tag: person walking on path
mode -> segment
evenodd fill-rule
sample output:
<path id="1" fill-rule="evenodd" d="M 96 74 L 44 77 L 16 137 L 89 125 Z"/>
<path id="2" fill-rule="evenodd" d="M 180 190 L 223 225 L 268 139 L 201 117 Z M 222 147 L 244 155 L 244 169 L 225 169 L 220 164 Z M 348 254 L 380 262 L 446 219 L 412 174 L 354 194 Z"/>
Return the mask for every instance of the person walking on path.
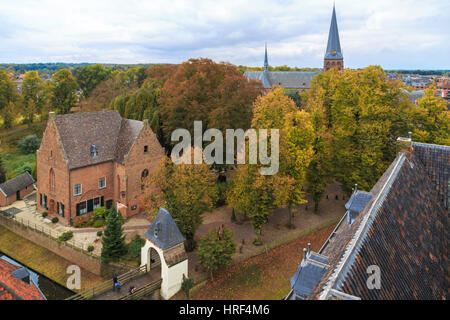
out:
<path id="1" fill-rule="evenodd" d="M 116 285 L 116 284 L 118 281 L 116 274 L 114 274 L 113 277 L 113 291 L 115 291 Z"/>

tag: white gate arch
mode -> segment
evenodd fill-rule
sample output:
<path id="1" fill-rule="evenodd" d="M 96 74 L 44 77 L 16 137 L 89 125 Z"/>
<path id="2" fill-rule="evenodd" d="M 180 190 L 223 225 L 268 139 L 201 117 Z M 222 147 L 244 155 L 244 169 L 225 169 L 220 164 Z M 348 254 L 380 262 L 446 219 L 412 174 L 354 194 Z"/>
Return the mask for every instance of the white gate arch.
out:
<path id="1" fill-rule="evenodd" d="M 141 248 L 141 266 L 146 264 L 148 271 L 160 265 L 161 269 L 161 296 L 165 299 L 169 299 L 181 289 L 181 285 L 183 280 L 183 275 L 188 278 L 188 259 L 184 247 L 184 243 L 185 239 L 179 230 L 176 224 L 167 210 L 161 208 L 145 234 L 146 241 L 145 245 Z M 157 256 L 150 254 L 156 252 Z"/>

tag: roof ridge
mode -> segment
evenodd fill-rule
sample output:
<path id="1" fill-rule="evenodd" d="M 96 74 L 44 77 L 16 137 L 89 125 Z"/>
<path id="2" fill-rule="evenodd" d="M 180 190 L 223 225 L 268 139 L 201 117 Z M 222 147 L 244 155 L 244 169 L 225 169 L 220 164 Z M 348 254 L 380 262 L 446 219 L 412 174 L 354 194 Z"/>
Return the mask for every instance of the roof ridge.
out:
<path id="1" fill-rule="evenodd" d="M 345 277 L 348 271 L 350 263 L 355 259 L 354 255 L 358 252 L 362 242 L 366 235 L 372 223 L 387 195 L 406 158 L 405 153 L 400 153 L 396 160 L 392 171 L 371 205 L 358 228 L 346 248 L 342 257 L 321 293 L 318 299 L 326 299 L 330 290 L 335 287 L 335 285 L 339 286 L 342 281 L 342 277 Z"/>

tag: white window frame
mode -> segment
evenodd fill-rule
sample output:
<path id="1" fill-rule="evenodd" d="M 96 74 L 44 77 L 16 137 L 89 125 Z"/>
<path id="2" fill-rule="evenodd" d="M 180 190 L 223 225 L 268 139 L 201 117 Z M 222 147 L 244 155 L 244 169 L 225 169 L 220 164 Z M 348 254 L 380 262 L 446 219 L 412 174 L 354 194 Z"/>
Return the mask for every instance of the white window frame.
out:
<path id="1" fill-rule="evenodd" d="M 102 177 L 98 179 L 98 188 L 99 190 L 107 188 L 106 187 L 106 177 Z M 103 178 L 104 182 L 104 186 L 102 187 L 100 186 L 100 182 Z"/>
<path id="2" fill-rule="evenodd" d="M 82 184 L 76 184 L 75 183 L 73 192 L 74 196 L 78 196 L 82 194 Z M 77 186 L 81 186 L 79 187 L 80 189 L 79 193 L 76 193 L 76 190 Z"/>

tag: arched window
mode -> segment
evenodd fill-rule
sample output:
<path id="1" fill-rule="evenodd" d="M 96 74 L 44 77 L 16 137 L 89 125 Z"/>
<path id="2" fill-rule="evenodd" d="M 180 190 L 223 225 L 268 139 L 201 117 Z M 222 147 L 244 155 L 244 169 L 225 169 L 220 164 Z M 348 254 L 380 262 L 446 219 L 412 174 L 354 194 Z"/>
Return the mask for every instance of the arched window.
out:
<path id="1" fill-rule="evenodd" d="M 49 174 L 49 187 L 50 191 L 54 191 L 55 189 L 55 174 L 53 168 L 51 168 Z"/>
<path id="2" fill-rule="evenodd" d="M 141 178 L 144 179 L 148 176 L 148 172 L 149 173 L 147 169 L 145 169 L 142 171 Z"/>

